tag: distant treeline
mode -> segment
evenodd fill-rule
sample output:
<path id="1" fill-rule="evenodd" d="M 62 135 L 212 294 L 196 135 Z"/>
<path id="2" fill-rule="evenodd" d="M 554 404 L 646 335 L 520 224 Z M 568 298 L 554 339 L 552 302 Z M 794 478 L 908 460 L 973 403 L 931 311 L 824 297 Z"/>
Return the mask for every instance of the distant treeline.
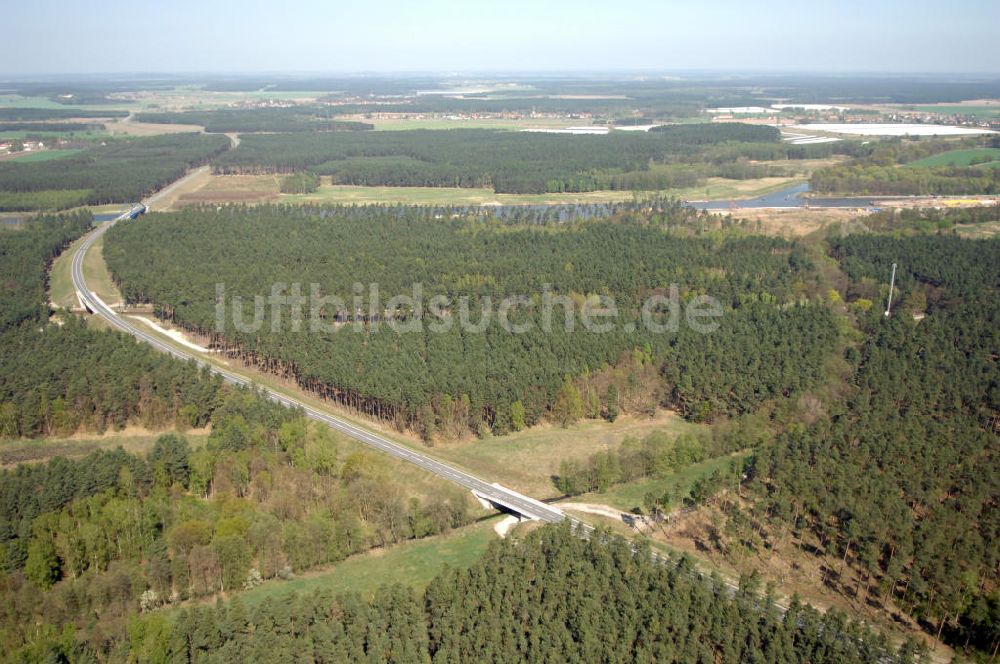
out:
<path id="1" fill-rule="evenodd" d="M 216 160 L 216 169 L 222 172 L 290 172 L 307 169 L 321 175 L 331 175 L 337 183 L 364 185 L 486 187 L 505 193 L 540 193 L 556 191 L 589 191 L 605 188 L 656 189 L 674 186 L 678 178 L 667 173 L 652 174 L 650 164 L 667 164 L 694 158 L 709 147 L 730 144 L 777 144 L 779 136 L 776 128 L 733 123 L 727 124 L 678 125 L 641 135 L 622 133 L 599 136 L 574 136 L 482 130 L 457 130 L 439 131 L 417 130 L 361 134 L 348 132 L 319 135 L 279 134 L 245 137 L 237 150 Z"/>
<path id="2" fill-rule="evenodd" d="M 109 110 L 87 110 L 52 108 L 0 108 L 0 121 L 32 121 L 55 120 L 74 118 L 121 118 L 128 117 L 129 111 Z"/>
<path id="3" fill-rule="evenodd" d="M 938 195 L 993 194 L 1000 193 L 1000 168 L 947 166 L 927 167 L 913 165 L 905 166 L 924 158 L 961 147 L 969 147 L 982 144 L 974 139 L 960 142 L 939 140 L 889 142 L 876 148 L 869 154 L 856 155 L 850 162 L 816 170 L 811 177 L 810 184 L 813 191 L 824 193 L 901 196 L 918 195 Z"/>
<path id="4" fill-rule="evenodd" d="M 226 150 L 230 143 L 226 136 L 211 136 L 193 133 L 167 135 L 110 142 L 61 159 L 27 163 L 14 161 L 0 163 L 0 210 L 52 209 L 70 205 L 118 203 L 136 200 L 182 176 L 188 168 L 203 163 Z"/>
<path id="5" fill-rule="evenodd" d="M 912 169 L 889 166 L 855 164 L 827 168 L 813 173 L 810 182 L 814 192 L 871 195 L 903 196 L 920 195 L 991 195 L 1000 193 L 1000 168 L 946 167 Z"/>
<path id="6" fill-rule="evenodd" d="M 62 132 L 60 133 L 73 132 L 97 131 L 103 129 L 103 125 L 90 123 L 32 122 L 0 122 L 0 131 L 50 132 Z"/>
<path id="7" fill-rule="evenodd" d="M 375 127 L 370 123 L 330 119 L 333 111 L 328 107 L 312 107 L 296 106 L 287 108 L 232 109 L 178 112 L 145 112 L 136 114 L 136 120 L 141 122 L 198 125 L 203 126 L 207 132 L 320 132 L 369 130 Z"/>

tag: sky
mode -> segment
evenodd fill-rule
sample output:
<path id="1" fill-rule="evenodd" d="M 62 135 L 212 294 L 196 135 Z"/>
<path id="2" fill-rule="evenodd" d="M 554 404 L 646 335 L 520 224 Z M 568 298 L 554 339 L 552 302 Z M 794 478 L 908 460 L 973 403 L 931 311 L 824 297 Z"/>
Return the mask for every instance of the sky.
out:
<path id="1" fill-rule="evenodd" d="M 362 1 L 300 0 L 282 2 L 251 0 L 34 0 L 7 3 L 2 13 L 3 37 L 0 41 L 0 73 L 8 75 L 151 72 L 339 72 L 636 71 L 953 72 L 1000 73 L 1000 0 L 766 0 L 626 0 L 622 2 L 579 0 Z"/>

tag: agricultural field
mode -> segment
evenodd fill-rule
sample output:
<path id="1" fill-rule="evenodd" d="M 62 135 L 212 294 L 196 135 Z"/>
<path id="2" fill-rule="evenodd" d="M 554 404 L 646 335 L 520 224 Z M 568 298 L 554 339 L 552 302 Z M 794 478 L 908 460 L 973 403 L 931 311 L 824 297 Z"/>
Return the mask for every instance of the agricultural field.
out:
<path id="1" fill-rule="evenodd" d="M 943 152 L 908 164 L 912 167 L 932 167 L 953 166 L 966 167 L 974 165 L 981 166 L 1000 166 L 1000 148 L 975 148 Z"/>

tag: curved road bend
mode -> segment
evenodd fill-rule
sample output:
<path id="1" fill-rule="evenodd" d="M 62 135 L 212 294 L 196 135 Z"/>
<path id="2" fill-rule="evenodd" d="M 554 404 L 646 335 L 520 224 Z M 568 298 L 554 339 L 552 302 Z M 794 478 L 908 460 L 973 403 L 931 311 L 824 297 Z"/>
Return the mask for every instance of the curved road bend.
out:
<path id="1" fill-rule="evenodd" d="M 113 224 L 127 216 L 123 215 L 113 220 L 106 222 L 89 233 L 72 259 L 72 280 L 81 300 L 87 308 L 107 321 L 113 327 L 181 360 L 193 360 L 201 367 L 205 367 L 231 384 L 248 387 L 255 386 L 272 400 L 287 406 L 300 408 L 311 419 L 322 423 L 350 437 L 402 460 L 406 461 L 470 490 L 496 504 L 504 506 L 525 516 L 547 522 L 559 522 L 566 518 L 562 511 L 499 485 L 492 484 L 351 423 L 344 419 L 318 410 L 303 402 L 260 385 L 242 376 L 207 362 L 190 353 L 166 343 L 150 333 L 134 325 L 120 316 L 87 288 L 83 271 L 84 258 L 92 246 Z M 147 200 L 148 206 L 182 183 L 185 177 Z M 195 176 L 197 170 L 186 177 Z"/>

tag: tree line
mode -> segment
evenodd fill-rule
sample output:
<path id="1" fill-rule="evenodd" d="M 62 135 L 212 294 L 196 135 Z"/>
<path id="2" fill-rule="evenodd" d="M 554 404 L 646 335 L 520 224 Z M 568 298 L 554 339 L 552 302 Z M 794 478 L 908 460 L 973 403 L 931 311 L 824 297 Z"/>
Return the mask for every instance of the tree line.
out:
<path id="1" fill-rule="evenodd" d="M 1000 169 L 987 167 L 929 166 L 909 165 L 919 159 L 957 148 L 977 145 L 981 141 L 967 140 L 959 142 L 942 140 L 891 141 L 872 150 L 871 154 L 859 156 L 847 163 L 819 169 L 810 178 L 811 189 L 816 192 L 870 195 L 943 195 L 994 194 L 1000 191 Z"/>
<path id="2" fill-rule="evenodd" d="M 43 132 L 53 132 L 68 133 L 92 131 L 99 131 L 104 129 L 104 125 L 91 123 L 59 122 L 0 122 L 0 132 L 8 131 Z"/>
<path id="3" fill-rule="evenodd" d="M 125 110 L 95 109 L 34 108 L 28 107 L 21 108 L 13 107 L 0 108 L 0 121 L 32 121 L 63 120 L 73 118 L 82 118 L 86 119 L 97 118 L 123 118 L 128 116 L 129 112 Z"/>
<path id="4" fill-rule="evenodd" d="M 206 110 L 178 112 L 143 112 L 135 114 L 136 120 L 140 122 L 199 125 L 204 127 L 205 131 L 215 133 L 238 132 L 243 133 L 266 132 L 313 132 L 356 131 L 373 129 L 374 125 L 364 122 L 332 119 L 331 108 L 324 107 L 292 106 L 285 108 L 235 109 Z"/>
<path id="5" fill-rule="evenodd" d="M 337 183 L 362 185 L 488 187 L 504 193 L 544 193 L 548 191 L 591 191 L 615 181 L 610 174 L 648 171 L 651 163 L 668 163 L 686 155 L 696 155 L 708 146 L 733 142 L 758 143 L 778 142 L 778 132 L 773 128 L 734 123 L 702 125 L 678 125 L 640 136 L 623 132 L 600 136 L 573 136 L 471 129 L 390 131 L 367 134 L 344 132 L 318 135 L 297 133 L 246 136 L 234 152 L 216 160 L 215 169 L 223 173 L 311 171 L 320 175 L 331 175 Z M 662 187 L 670 182 L 634 180 L 618 185 L 624 187 Z M 588 174 L 606 172 L 601 178 Z"/>
<path id="6" fill-rule="evenodd" d="M 73 204 L 88 204 L 123 203 L 137 200 L 181 177 L 190 167 L 205 163 L 214 156 L 227 150 L 230 143 L 227 137 L 191 133 L 167 135 L 108 142 L 60 159 L 26 163 L 15 160 L 0 163 L 0 205 L 5 209 L 52 209 L 65 205 L 67 190 L 75 192 Z"/>

